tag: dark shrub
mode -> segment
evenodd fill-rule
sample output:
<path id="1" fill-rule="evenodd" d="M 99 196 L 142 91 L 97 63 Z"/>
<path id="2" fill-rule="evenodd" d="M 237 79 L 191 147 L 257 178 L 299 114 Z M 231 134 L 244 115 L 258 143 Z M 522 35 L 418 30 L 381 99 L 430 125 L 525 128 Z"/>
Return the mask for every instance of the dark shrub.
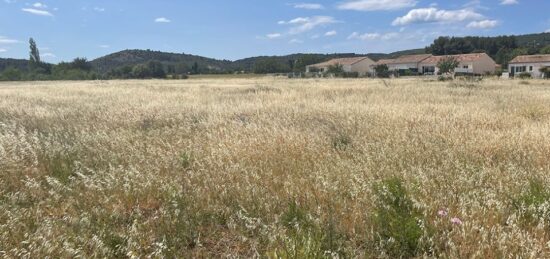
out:
<path id="1" fill-rule="evenodd" d="M 427 250 L 421 244 L 421 239 L 424 232 L 422 226 L 424 221 L 423 216 L 413 205 L 413 201 L 410 198 L 400 178 L 391 178 L 382 182 L 374 187 L 374 192 L 377 198 L 373 222 L 377 238 L 375 242 L 377 246 L 388 254 L 392 258 L 409 258 L 418 256 Z"/>

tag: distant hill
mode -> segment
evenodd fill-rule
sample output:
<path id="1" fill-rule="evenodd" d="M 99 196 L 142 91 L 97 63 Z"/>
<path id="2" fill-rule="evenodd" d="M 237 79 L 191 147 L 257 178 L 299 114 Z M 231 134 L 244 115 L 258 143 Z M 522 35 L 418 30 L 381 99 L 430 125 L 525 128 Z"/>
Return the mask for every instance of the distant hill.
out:
<path id="1" fill-rule="evenodd" d="M 320 62 L 335 58 L 353 57 L 362 56 L 368 56 L 374 60 L 378 60 L 384 58 L 389 58 L 407 54 L 417 54 L 424 53 L 425 49 L 415 49 L 413 50 L 408 50 L 387 54 L 380 53 L 368 54 L 345 53 L 323 54 L 306 54 L 302 53 L 280 56 L 260 56 L 247 58 L 234 61 L 216 59 L 193 55 L 146 50 L 125 50 L 92 60 L 90 63 L 95 70 L 102 74 L 126 66 L 132 66 L 145 63 L 149 61 L 158 61 L 167 66 L 185 66 L 188 70 L 196 62 L 203 72 L 208 73 L 239 71 L 252 72 L 255 64 L 260 61 L 269 60 L 282 64 L 289 64 L 289 62 L 295 62 L 305 57 L 309 60 L 314 60 Z"/>
<path id="2" fill-rule="evenodd" d="M 201 67 L 214 71 L 222 71 L 227 69 L 231 66 L 232 62 L 227 60 L 220 60 L 181 53 L 171 53 L 158 51 L 144 50 L 126 50 L 117 52 L 94 60 L 90 62 L 93 68 L 100 73 L 105 73 L 117 68 L 125 66 L 132 66 L 145 63 L 149 61 L 160 61 L 163 65 L 168 66 L 184 65 L 191 68 L 195 62 Z"/>
<path id="3" fill-rule="evenodd" d="M 264 56 L 252 57 L 233 61 L 216 59 L 182 53 L 175 53 L 147 50 L 125 50 L 107 55 L 93 60 L 89 62 L 93 70 L 101 75 L 106 75 L 110 72 L 116 70 L 129 71 L 134 66 L 152 61 L 158 61 L 163 65 L 167 73 L 183 74 L 192 71 L 195 63 L 198 67 L 198 73 L 229 73 L 238 71 L 253 72 L 256 65 L 261 64 L 265 67 L 272 68 L 277 71 L 300 71 L 307 65 L 335 58 L 364 56 L 368 56 L 375 61 L 388 58 L 394 58 L 402 55 L 444 52 L 449 54 L 448 49 L 458 53 L 468 53 L 481 51 L 488 52 L 499 64 L 504 64 L 512 58 L 518 55 L 538 53 L 544 47 L 550 45 L 550 33 L 531 34 L 512 36 L 482 37 L 457 37 L 445 39 L 438 39 L 431 45 L 426 48 L 406 50 L 386 54 L 382 53 L 361 54 L 351 53 L 317 54 L 308 54 L 300 53 L 281 56 Z M 0 72 L 9 67 L 14 67 L 26 71 L 28 64 L 27 60 L 11 59 L 0 58 Z"/>

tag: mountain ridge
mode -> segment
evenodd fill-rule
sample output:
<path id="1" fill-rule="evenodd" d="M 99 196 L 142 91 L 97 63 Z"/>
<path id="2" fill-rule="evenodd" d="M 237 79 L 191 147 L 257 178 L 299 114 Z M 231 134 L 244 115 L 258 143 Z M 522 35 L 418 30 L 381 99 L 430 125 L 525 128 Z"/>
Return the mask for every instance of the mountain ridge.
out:
<path id="1" fill-rule="evenodd" d="M 280 70 L 291 69 L 296 65 L 301 69 L 305 65 L 315 62 L 320 62 L 335 58 L 348 57 L 367 56 L 375 60 L 398 57 L 398 56 L 410 54 L 421 54 L 426 53 L 427 48 L 405 50 L 389 53 L 371 53 L 367 54 L 347 53 L 334 53 L 330 54 L 312 53 L 297 53 L 286 55 L 258 56 L 234 60 L 216 59 L 192 54 L 168 52 L 148 50 L 129 49 L 116 52 L 88 61 L 92 68 L 100 74 L 107 74 L 117 69 L 126 68 L 156 60 L 166 67 L 169 73 L 187 73 L 193 70 L 195 66 L 199 67 L 193 72 L 206 73 L 253 72 L 256 65 L 263 62 L 273 62 L 280 66 L 284 67 Z M 518 47 L 525 48 L 533 48 L 550 45 L 550 33 L 532 33 L 534 34 L 514 35 L 510 35 L 516 39 Z M 0 72 L 9 67 L 13 67 L 22 70 L 27 70 L 28 61 L 22 59 L 0 58 Z M 502 36 L 495 36 L 493 37 L 481 37 L 484 38 L 497 38 Z M 469 37 L 454 37 L 458 39 L 464 39 Z"/>

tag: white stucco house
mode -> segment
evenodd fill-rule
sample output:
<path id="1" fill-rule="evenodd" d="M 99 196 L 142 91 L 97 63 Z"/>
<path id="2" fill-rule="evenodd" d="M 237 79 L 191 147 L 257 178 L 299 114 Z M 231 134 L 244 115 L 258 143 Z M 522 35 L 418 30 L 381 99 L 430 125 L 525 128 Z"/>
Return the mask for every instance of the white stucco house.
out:
<path id="1" fill-rule="evenodd" d="M 393 71 L 401 73 L 406 73 L 407 70 L 414 74 L 418 74 L 421 70 L 420 63 L 429 58 L 433 56 L 430 54 L 420 54 L 418 55 L 406 55 L 393 59 L 382 59 L 378 61 L 375 65 L 387 65 L 389 71 Z"/>
<path id="2" fill-rule="evenodd" d="M 478 75 L 483 75 L 489 73 L 495 73 L 497 65 L 495 61 L 489 56 L 485 53 L 475 53 L 471 54 L 466 54 L 443 56 L 433 56 L 428 58 L 424 60 L 420 63 L 420 70 L 421 74 L 438 74 L 439 70 L 436 65 L 442 60 L 448 57 L 453 57 L 459 62 L 459 66 L 453 71 L 456 73 L 460 73 Z"/>
<path id="3" fill-rule="evenodd" d="M 518 56 L 509 62 L 509 73 L 510 77 L 514 77 L 519 75 L 523 73 L 529 73 L 534 78 L 543 78 L 544 74 L 540 72 L 540 69 L 546 67 L 550 67 L 550 55 L 526 55 L 522 56 Z"/>
<path id="4" fill-rule="evenodd" d="M 344 72 L 357 72 L 360 76 L 364 76 L 368 74 L 372 73 L 373 70 L 372 65 L 376 63 L 368 57 L 355 57 L 351 58 L 343 58 L 333 59 L 322 63 L 306 66 L 306 73 L 315 72 L 326 72 L 330 66 L 341 65 L 343 68 Z"/>

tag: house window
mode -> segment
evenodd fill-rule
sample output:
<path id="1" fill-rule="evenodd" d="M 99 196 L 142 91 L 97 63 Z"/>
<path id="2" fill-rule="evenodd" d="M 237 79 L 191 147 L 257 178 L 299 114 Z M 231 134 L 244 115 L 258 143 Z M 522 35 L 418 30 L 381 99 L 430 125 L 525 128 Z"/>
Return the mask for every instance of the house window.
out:
<path id="1" fill-rule="evenodd" d="M 517 73 L 521 73 L 526 72 L 526 66 L 518 66 L 517 68 L 516 66 L 516 71 Z"/>
<path id="2" fill-rule="evenodd" d="M 434 74 L 435 72 L 435 66 L 424 66 L 422 67 L 423 73 L 424 74 Z"/>
<path id="3" fill-rule="evenodd" d="M 463 69 L 468 69 L 469 67 L 470 66 L 467 65 L 463 66 Z"/>
<path id="4" fill-rule="evenodd" d="M 533 71 L 533 66 L 530 66 L 529 69 L 529 71 Z"/>

